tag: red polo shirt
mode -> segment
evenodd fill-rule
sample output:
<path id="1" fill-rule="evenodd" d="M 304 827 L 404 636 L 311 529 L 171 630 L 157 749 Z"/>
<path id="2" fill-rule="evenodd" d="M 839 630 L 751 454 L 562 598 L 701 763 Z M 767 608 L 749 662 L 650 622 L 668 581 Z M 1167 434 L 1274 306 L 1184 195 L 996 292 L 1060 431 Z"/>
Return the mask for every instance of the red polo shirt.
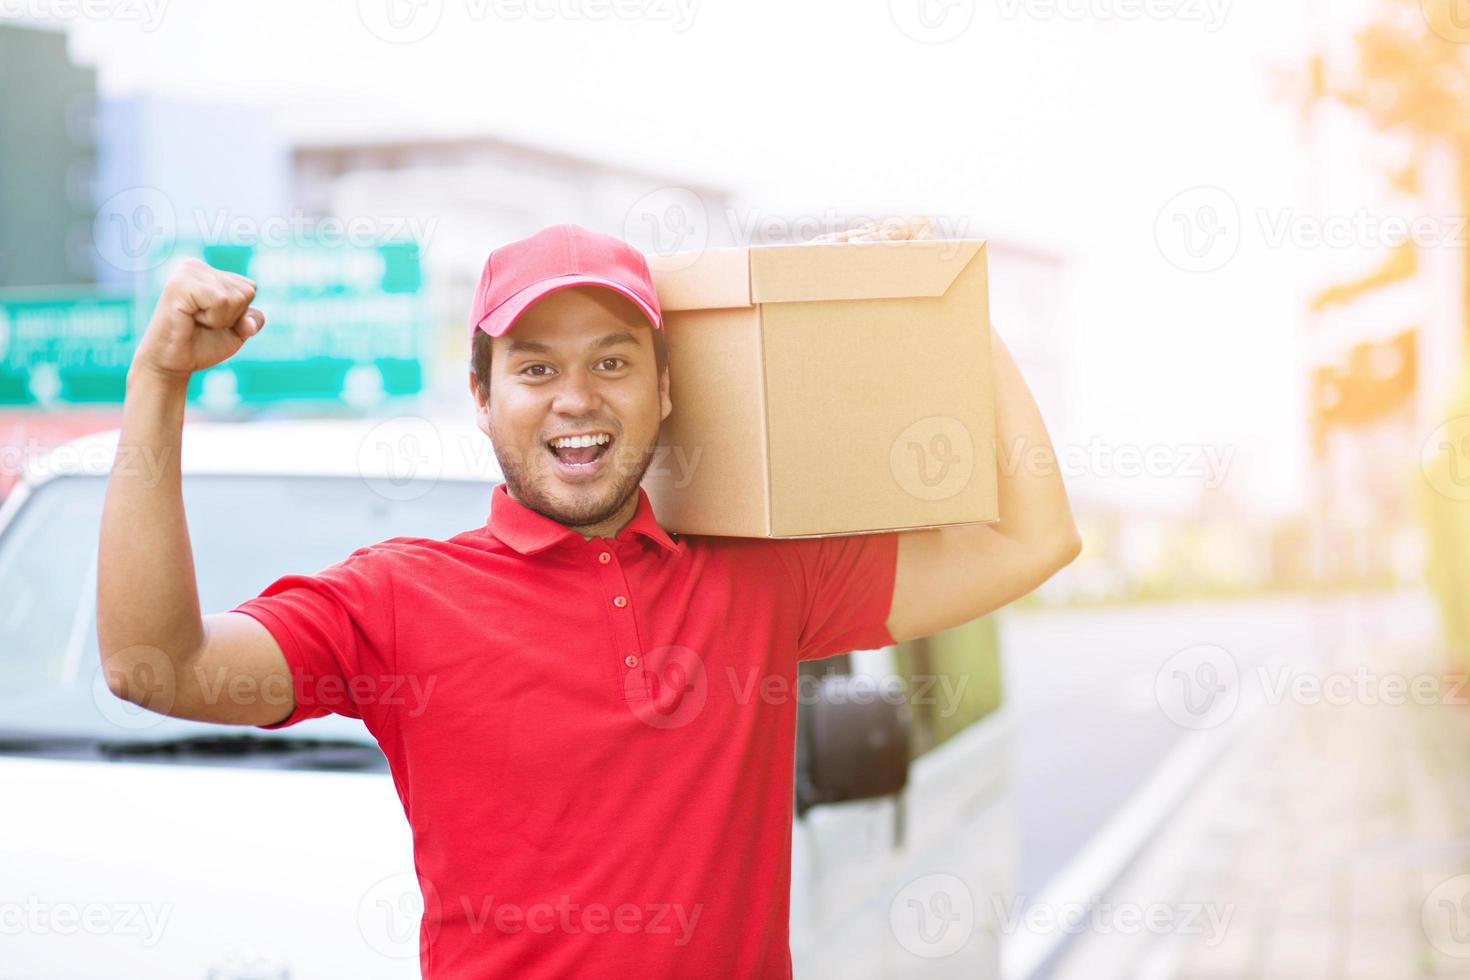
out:
<path id="1" fill-rule="evenodd" d="M 364 548 L 315 576 L 287 575 L 237 607 L 269 628 L 289 661 L 299 705 L 279 727 L 333 712 L 361 718 L 382 746 L 412 830 L 417 875 L 425 900 L 419 957 L 424 977 L 785 978 L 791 975 L 788 928 L 798 661 L 892 644 L 885 625 L 895 580 L 896 533 L 785 541 L 669 535 L 658 525 L 642 489 L 635 518 L 615 537 L 588 539 L 514 501 L 503 484 L 494 487 L 488 524 L 444 540 L 399 537 Z"/>

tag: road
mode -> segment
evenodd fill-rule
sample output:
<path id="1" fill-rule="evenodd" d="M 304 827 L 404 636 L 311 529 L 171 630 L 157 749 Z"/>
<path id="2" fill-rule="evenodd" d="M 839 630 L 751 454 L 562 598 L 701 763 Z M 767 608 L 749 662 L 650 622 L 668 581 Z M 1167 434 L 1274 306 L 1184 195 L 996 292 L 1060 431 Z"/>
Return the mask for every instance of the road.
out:
<path id="1" fill-rule="evenodd" d="M 1242 705 L 1258 699 L 1281 665 L 1307 667 L 1351 659 L 1354 651 L 1384 633 L 1433 629 L 1433 610 L 1420 592 L 1402 593 L 1322 598 L 1290 597 L 1128 605 L 1096 609 L 1004 612 L 999 618 L 1007 707 L 1012 725 L 1010 769 L 1019 844 L 1016 892 L 1023 897 L 1037 895 L 1086 846 L 1106 820 L 1140 791 L 1169 755 L 1197 733 L 1171 720 L 1155 695 L 1158 674 L 1178 651 L 1208 643 L 1224 648 L 1238 664 Z"/>

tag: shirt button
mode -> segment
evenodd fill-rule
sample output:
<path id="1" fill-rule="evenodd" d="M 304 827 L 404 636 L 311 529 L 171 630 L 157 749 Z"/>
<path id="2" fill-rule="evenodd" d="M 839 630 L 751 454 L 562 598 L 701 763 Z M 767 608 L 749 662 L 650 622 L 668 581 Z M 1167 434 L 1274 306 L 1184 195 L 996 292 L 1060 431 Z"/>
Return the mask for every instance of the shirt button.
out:
<path id="1" fill-rule="evenodd" d="M 616 607 L 621 608 L 625 607 L 628 601 L 626 597 L 620 595 L 613 598 L 613 603 Z"/>
<path id="2" fill-rule="evenodd" d="M 635 668 L 638 664 L 638 659 L 635 655 L 630 655 L 625 658 L 625 664 L 630 668 Z"/>
<path id="3" fill-rule="evenodd" d="M 606 564 L 612 559 L 608 552 L 600 552 L 597 560 L 601 563 Z"/>

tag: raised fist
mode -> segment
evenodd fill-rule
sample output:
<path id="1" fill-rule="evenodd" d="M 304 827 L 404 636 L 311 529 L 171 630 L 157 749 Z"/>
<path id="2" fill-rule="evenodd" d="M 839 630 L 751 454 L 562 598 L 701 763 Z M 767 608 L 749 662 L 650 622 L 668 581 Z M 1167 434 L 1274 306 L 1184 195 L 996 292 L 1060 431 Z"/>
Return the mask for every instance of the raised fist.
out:
<path id="1" fill-rule="evenodd" d="M 133 357 L 132 370 L 144 369 L 172 379 L 186 381 L 191 374 L 219 363 L 236 353 L 248 338 L 261 331 L 265 321 L 263 312 L 249 305 L 256 293 L 255 283 L 240 275 L 216 269 L 193 258 L 181 264 L 168 280 Z"/>

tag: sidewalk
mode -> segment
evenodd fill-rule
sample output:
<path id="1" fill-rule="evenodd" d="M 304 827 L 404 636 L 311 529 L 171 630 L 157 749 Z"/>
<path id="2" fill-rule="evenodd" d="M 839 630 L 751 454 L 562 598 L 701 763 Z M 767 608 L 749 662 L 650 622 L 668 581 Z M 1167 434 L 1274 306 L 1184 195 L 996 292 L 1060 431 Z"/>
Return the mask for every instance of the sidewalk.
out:
<path id="1" fill-rule="evenodd" d="M 1434 697 L 1458 703 L 1418 703 L 1380 682 L 1386 676 L 1439 678 L 1445 668 L 1429 643 L 1394 638 L 1389 630 L 1364 658 L 1380 681 L 1368 694 L 1332 699 L 1289 698 L 1260 708 L 1239 740 L 1114 889 L 1099 899 L 1098 909 L 1051 976 L 1055 980 L 1252 980 L 1269 978 L 1367 980 L 1409 980 L 1416 977 L 1470 977 L 1470 687 L 1449 679 Z M 1329 670 L 1351 673 L 1352 665 L 1333 664 Z"/>

